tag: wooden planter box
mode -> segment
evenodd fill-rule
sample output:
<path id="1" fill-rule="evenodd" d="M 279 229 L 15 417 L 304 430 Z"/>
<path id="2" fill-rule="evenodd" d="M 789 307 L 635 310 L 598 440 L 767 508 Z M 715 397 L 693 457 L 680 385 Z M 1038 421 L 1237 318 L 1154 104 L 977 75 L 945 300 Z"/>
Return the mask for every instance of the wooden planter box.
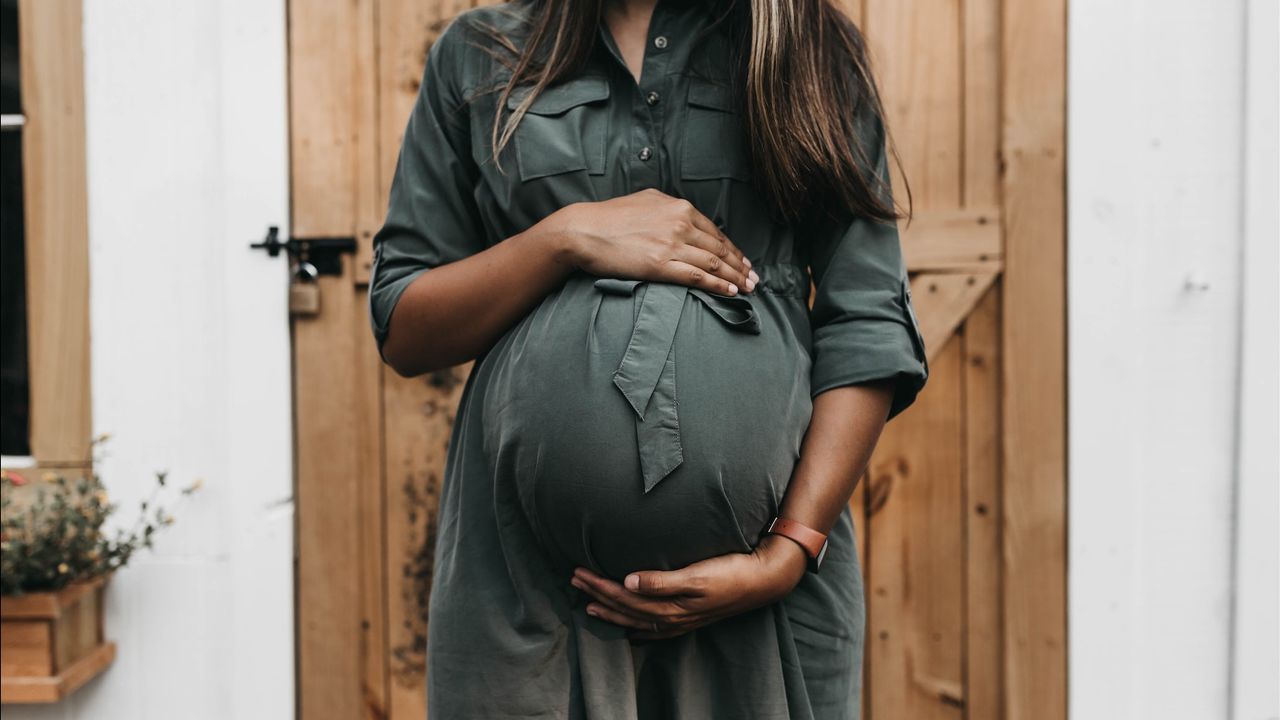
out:
<path id="1" fill-rule="evenodd" d="M 57 592 L 33 593 L 18 597 L 0 597 L 0 703 L 53 703 L 66 696 L 108 667 L 115 657 L 115 644 L 105 642 L 103 628 L 103 597 L 105 578 L 71 585 Z"/>

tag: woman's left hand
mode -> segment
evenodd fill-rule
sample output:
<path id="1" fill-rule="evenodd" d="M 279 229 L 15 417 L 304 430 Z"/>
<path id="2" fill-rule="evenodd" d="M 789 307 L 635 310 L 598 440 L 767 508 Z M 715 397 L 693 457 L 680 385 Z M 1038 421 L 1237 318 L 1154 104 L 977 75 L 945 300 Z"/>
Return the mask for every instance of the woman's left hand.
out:
<path id="1" fill-rule="evenodd" d="M 752 553 L 734 553 L 711 558 L 673 571 L 646 571 L 630 573 L 622 584 L 600 576 L 583 567 L 576 568 L 571 584 L 594 598 L 586 607 L 588 614 L 630 629 L 630 637 L 639 640 L 653 640 L 675 637 L 722 619 L 775 602 L 789 593 L 801 580 L 807 568 L 807 557 L 799 544 L 785 537 L 770 534 L 765 536 Z"/>

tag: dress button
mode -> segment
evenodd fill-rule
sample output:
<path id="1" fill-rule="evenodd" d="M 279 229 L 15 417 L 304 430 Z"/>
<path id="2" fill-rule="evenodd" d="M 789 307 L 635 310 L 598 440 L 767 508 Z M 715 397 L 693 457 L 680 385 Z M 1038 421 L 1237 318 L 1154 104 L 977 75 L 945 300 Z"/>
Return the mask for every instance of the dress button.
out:
<path id="1" fill-rule="evenodd" d="M 652 106 L 657 104 L 660 100 L 660 96 L 658 92 L 654 91 L 651 91 L 647 94 L 645 99 L 648 105 Z"/>
<path id="2" fill-rule="evenodd" d="M 665 36 L 660 35 L 654 38 L 654 45 L 659 49 L 663 49 L 667 47 L 668 41 Z"/>
<path id="3" fill-rule="evenodd" d="M 652 151 L 649 146 L 645 146 L 639 151 L 638 156 L 640 160 L 645 161 L 649 160 L 652 156 Z"/>

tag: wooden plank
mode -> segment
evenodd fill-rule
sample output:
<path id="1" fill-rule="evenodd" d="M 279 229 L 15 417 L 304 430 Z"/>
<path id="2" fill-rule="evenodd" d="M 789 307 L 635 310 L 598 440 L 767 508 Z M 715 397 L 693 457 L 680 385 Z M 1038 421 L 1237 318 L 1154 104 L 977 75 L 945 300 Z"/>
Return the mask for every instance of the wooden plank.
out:
<path id="1" fill-rule="evenodd" d="M 379 672 L 366 666 L 359 651 L 378 633 L 363 626 L 380 603 L 367 587 L 369 576 L 378 572 L 365 566 L 371 551 L 368 531 L 361 531 L 371 509 L 360 496 L 369 486 L 356 480 L 378 469 L 368 466 L 369 453 L 351 424 L 367 413 L 371 386 L 360 378 L 370 336 L 352 331 L 368 315 L 353 289 L 353 263 L 348 262 L 344 276 L 319 278 L 323 309 L 317 317 L 295 319 L 293 326 L 296 436 L 297 448 L 299 714 L 304 720 L 379 716 Z M 377 154 L 375 90 L 376 68 L 373 0 L 331 3 L 320 0 L 293 0 L 290 4 L 291 179 L 293 191 L 293 235 L 353 235 L 366 240 L 380 220 L 375 169 Z"/>
<path id="2" fill-rule="evenodd" d="M 963 658 L 964 585 L 963 432 L 963 359 L 960 343 L 949 343 L 933 364 L 929 392 L 922 394 L 912 409 L 887 427 L 872 462 L 869 496 L 871 581 L 868 588 L 871 624 L 869 630 L 871 692 L 871 719 L 958 720 L 964 717 Z"/>
<path id="3" fill-rule="evenodd" d="M 1000 209 L 995 207 L 981 207 L 970 209 L 939 209 L 924 211 L 915 215 L 910 221 L 900 224 L 904 254 L 909 270 L 914 271 L 947 270 L 969 270 L 998 271 L 1002 265 L 1003 242 L 1000 223 Z"/>
<path id="4" fill-rule="evenodd" d="M 427 662 L 428 600 L 432 580 L 437 518 L 445 459 L 458 403 L 470 368 L 469 364 L 406 380 L 385 367 L 383 400 L 386 411 L 388 578 L 388 614 L 391 619 L 389 648 L 391 656 L 390 718 L 424 717 L 426 699 L 423 689 Z"/>
<path id="5" fill-rule="evenodd" d="M 439 485 L 441 468 L 426 468 L 406 455 L 423 440 L 422 404 L 431 402 L 419 383 L 403 379 L 384 366 L 379 371 L 383 405 L 385 441 L 383 502 L 388 511 L 384 519 L 386 581 L 387 633 L 383 659 L 388 669 L 387 706 L 390 718 L 426 717 L 425 693 L 426 593 L 421 590 L 430 578 L 429 533 L 436 505 L 431 504 Z M 418 94 L 429 48 L 439 34 L 445 3 L 402 0 L 380 0 L 378 18 L 378 46 L 380 70 L 378 92 L 380 146 L 378 171 L 380 199 L 387 197 L 403 138 L 404 127 Z M 371 263 L 372 245 L 362 243 L 358 259 L 361 266 Z"/>
<path id="6" fill-rule="evenodd" d="M 367 314 L 358 312 L 351 314 L 356 363 L 354 375 L 356 414 L 350 419 L 358 466 L 364 469 L 359 473 L 360 597 L 362 639 L 360 656 L 363 667 L 363 694 L 366 718 L 386 718 L 388 705 L 387 602 L 385 475 L 383 437 L 384 426 L 381 393 L 381 360 L 371 337 Z M 366 307 L 367 292 L 356 289 L 356 307 Z"/>
<path id="7" fill-rule="evenodd" d="M 989 273 L 921 273 L 912 278 L 911 285 L 914 305 L 930 361 L 939 356 L 954 337 L 956 329 L 961 325 L 994 281 L 996 274 Z"/>
<path id="8" fill-rule="evenodd" d="M 916 210 L 961 207 L 962 185 L 963 90 L 960 3 L 934 0 L 867 0 L 864 9 L 865 25 L 891 134 L 899 149 L 905 174 L 909 178 Z M 898 199 L 905 201 L 901 174 L 894 167 L 894 185 Z"/>
<path id="9" fill-rule="evenodd" d="M 89 343 L 89 286 L 82 24 L 82 0 L 21 0 L 19 14 L 23 108 L 27 118 L 23 131 L 24 197 L 30 396 L 30 443 L 33 457 L 45 464 L 84 464 L 90 457 L 91 421 Z"/>
<path id="10" fill-rule="evenodd" d="M 69 695 L 94 677 L 103 672 L 112 664 L 116 654 L 116 643 L 105 643 L 73 664 L 61 674 L 49 677 L 4 677 L 0 683 L 0 701 L 6 704 L 41 703 L 55 703 Z"/>
<path id="11" fill-rule="evenodd" d="M 360 503 L 360 474 L 369 471 L 360 465 L 361 454 L 352 439 L 351 417 L 356 416 L 360 401 L 350 391 L 360 349 L 349 331 L 356 309 L 350 282 L 340 277 L 321 277 L 324 308 L 322 315 L 294 322 L 297 477 L 299 703 L 301 719 L 362 717 L 363 711 L 363 665 L 358 651 L 363 641 L 362 623 Z"/>
<path id="12" fill-rule="evenodd" d="M 56 619 L 61 615 L 63 610 L 77 604 L 83 598 L 97 591 L 105 585 L 107 577 L 100 577 L 80 582 L 76 582 L 54 592 L 29 593 L 25 595 L 0 597 L 0 615 L 7 619 Z"/>
<path id="13" fill-rule="evenodd" d="M 61 619 L 52 624 L 55 666 L 58 671 L 62 671 L 93 650 L 99 643 L 98 633 L 100 629 L 98 622 L 99 612 L 102 602 L 102 596 L 99 590 L 83 596 L 81 601 L 70 607 Z"/>
<path id="14" fill-rule="evenodd" d="M 964 0 L 963 5 L 964 92 L 963 141 L 964 172 L 963 179 L 963 205 L 968 208 L 999 207 L 1000 201 L 1000 0 Z"/>
<path id="15" fill-rule="evenodd" d="M 1003 350 L 1004 583 L 1006 638 L 1007 716 L 1012 720 L 1064 720 L 1066 716 L 1066 678 L 1065 267 L 1065 0 L 1045 0 L 1033 3 L 1003 3 L 1003 53 L 1002 140 L 1007 169 L 1004 176 L 1006 277 L 1003 290 L 1004 345 Z"/>
<path id="16" fill-rule="evenodd" d="M 1000 537 L 1000 293 L 998 284 L 988 291 L 966 319 L 963 334 L 965 414 L 965 478 L 966 548 L 965 637 L 967 717 L 976 720 L 996 720 L 1003 717 L 1002 612 L 1002 587 Z"/>
<path id="17" fill-rule="evenodd" d="M 46 620 L 11 620 L 6 618 L 0 625 L 0 633 L 3 651 L 0 655 L 0 675 L 6 678 L 15 677 L 46 677 L 55 673 L 53 653 L 52 623 Z"/>

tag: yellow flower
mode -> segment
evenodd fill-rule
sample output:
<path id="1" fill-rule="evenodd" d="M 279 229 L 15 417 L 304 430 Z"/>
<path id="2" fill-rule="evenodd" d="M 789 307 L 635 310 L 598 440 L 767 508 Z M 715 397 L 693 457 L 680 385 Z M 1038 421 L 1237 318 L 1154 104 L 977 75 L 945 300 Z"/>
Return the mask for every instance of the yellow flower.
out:
<path id="1" fill-rule="evenodd" d="M 65 563 L 60 563 L 58 566 L 58 572 L 63 575 L 69 571 L 69 566 Z"/>

